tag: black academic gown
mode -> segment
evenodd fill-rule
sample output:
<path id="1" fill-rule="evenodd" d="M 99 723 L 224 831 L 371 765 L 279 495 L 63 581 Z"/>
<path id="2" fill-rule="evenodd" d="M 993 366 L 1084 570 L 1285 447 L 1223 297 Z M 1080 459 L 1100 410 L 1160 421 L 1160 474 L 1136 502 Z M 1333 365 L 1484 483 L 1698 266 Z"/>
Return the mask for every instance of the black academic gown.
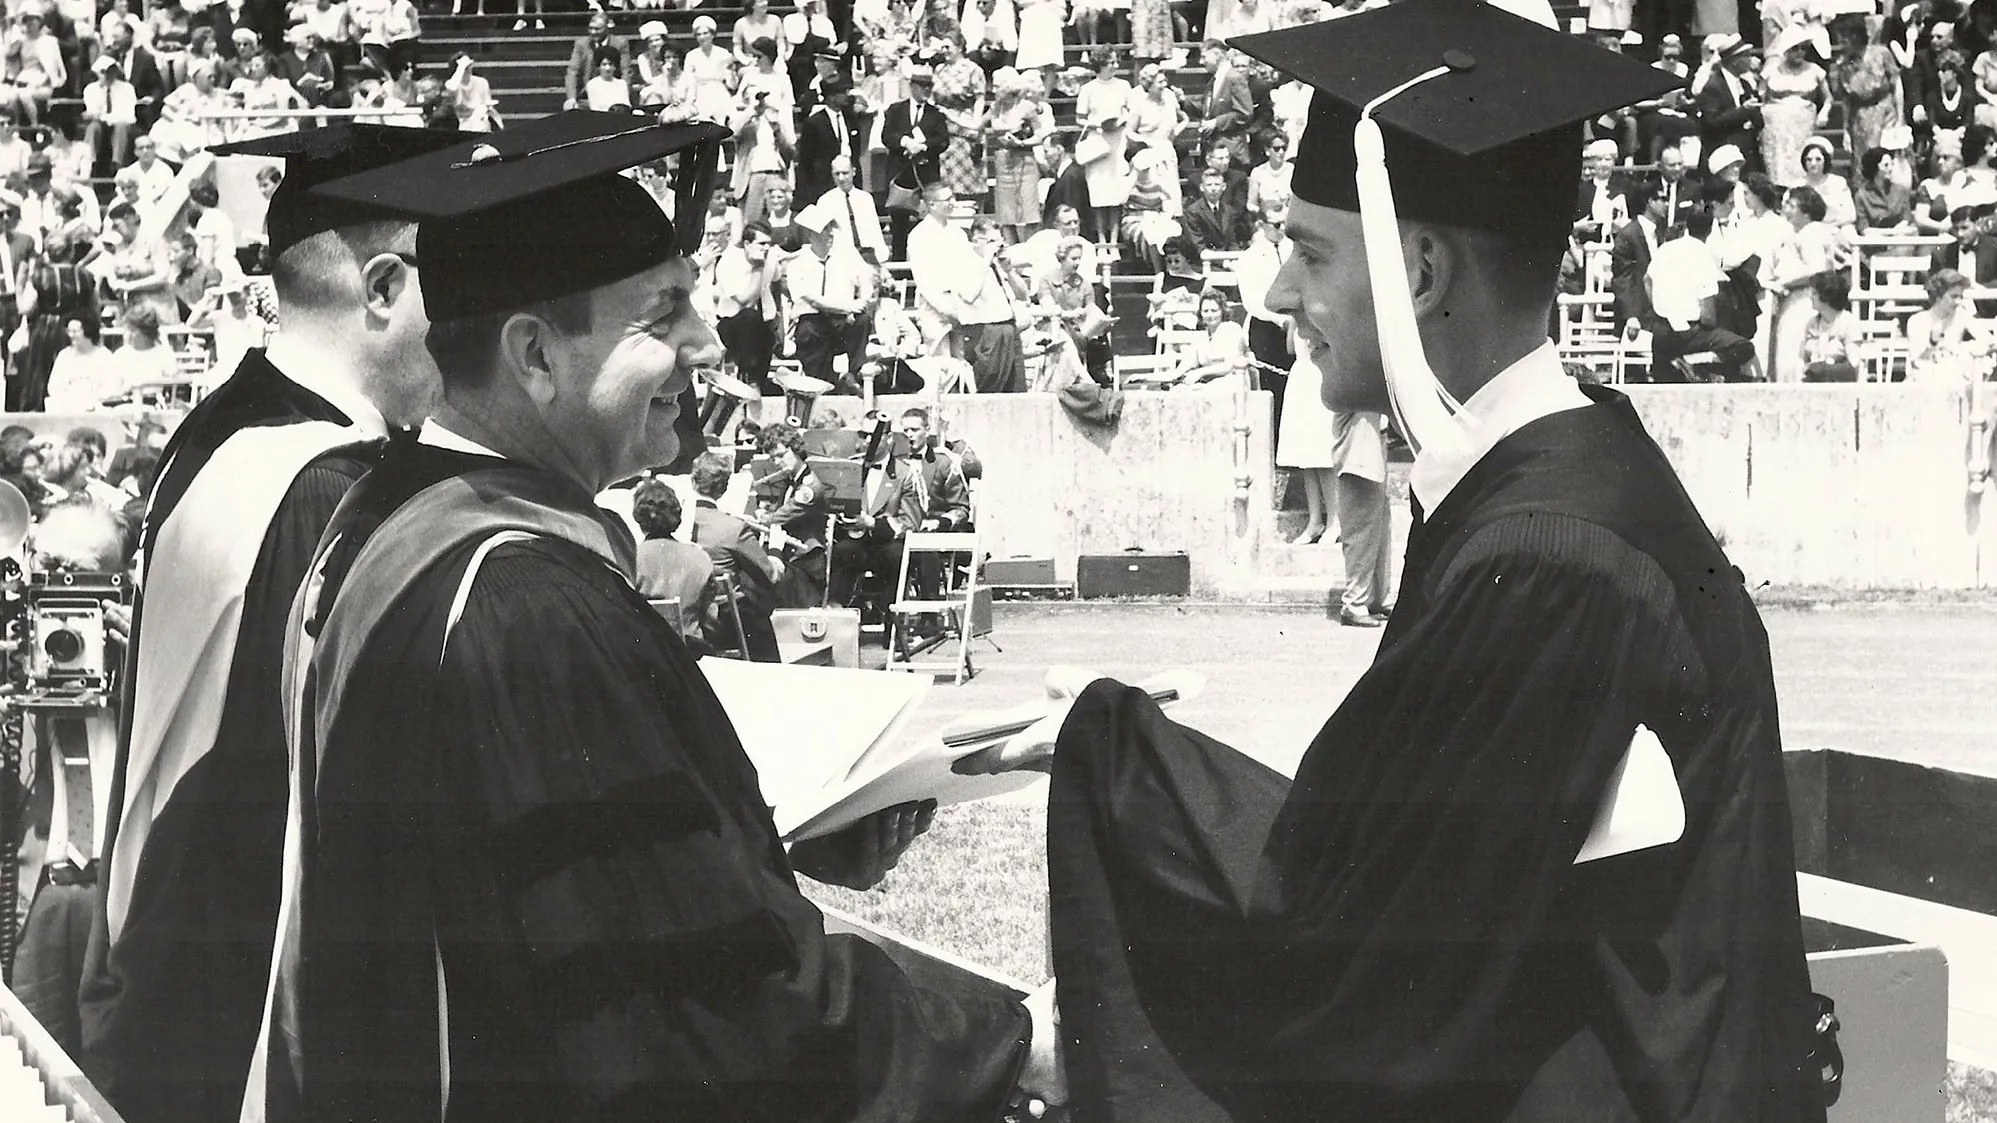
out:
<path id="1" fill-rule="evenodd" d="M 1825 1115 L 1808 1051 L 1809 994 L 1767 639 L 1746 590 L 1624 398 L 1596 390 L 1597 405 L 1540 418 L 1498 444 L 1412 534 L 1401 597 L 1375 661 L 1312 743 L 1293 782 L 1166 718 L 1136 690 L 1099 681 L 1078 700 L 1055 754 L 1049 825 L 1053 955 L 1077 1116 L 1103 1120 L 1353 1123 L 1593 1120 L 1821 1121 Z M 1676 768 L 1689 820 L 1679 843 L 1573 866 L 1611 775 L 1639 722 L 1656 732 Z"/>
<path id="2" fill-rule="evenodd" d="M 304 1046 L 302 1119 L 399 1123 L 437 1119 L 437 960 L 447 977 L 452 1123 L 527 1120 L 995 1120 L 1022 1061 L 1027 1017 L 1011 999 L 950 998 L 914 987 L 876 947 L 823 932 L 821 913 L 800 894 L 749 762 L 717 700 L 676 634 L 596 552 L 565 539 L 543 536 L 489 552 L 439 665 L 446 618 L 479 537 L 449 551 L 411 583 L 365 640 L 317 756 L 316 792 L 308 808 L 297 1014 Z M 328 533 L 345 536 L 325 564 L 325 598 L 337 596 L 359 547 L 403 500 L 436 481 L 502 461 L 396 441 Z M 570 486 L 565 509 L 601 521 L 590 496 Z"/>
<path id="3" fill-rule="evenodd" d="M 374 448 L 356 445 L 322 455 L 298 474 L 267 527 L 243 527 L 263 540 L 246 589 L 222 717 L 211 749 L 181 778 L 150 829 L 119 939 L 111 945 L 100 884 L 80 997 L 84 1070 L 115 1108 L 132 1123 L 204 1123 L 236 1116 L 263 1008 L 277 911 L 289 768 L 279 694 L 285 622 L 318 540 L 341 497 L 373 457 Z M 165 451 L 142 538 L 149 561 L 160 529 L 218 448 L 243 429 L 318 421 L 347 425 L 351 419 L 325 399 L 286 377 L 257 349 L 247 353 L 234 375 L 188 414 Z M 122 690 L 127 706 L 104 843 L 105 869 L 118 842 L 118 817 L 128 782 L 129 701 L 143 685 L 128 678 Z M 149 573 L 143 587 L 154 597 L 175 595 L 178 577 Z M 133 647 L 157 640 L 136 632 L 141 614 L 135 605 Z"/>

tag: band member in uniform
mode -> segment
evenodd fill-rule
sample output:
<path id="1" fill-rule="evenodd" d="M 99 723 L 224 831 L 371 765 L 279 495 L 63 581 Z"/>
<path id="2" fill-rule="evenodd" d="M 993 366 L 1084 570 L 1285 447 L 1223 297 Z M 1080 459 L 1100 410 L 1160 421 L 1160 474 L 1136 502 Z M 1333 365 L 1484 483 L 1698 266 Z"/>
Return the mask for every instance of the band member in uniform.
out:
<path id="1" fill-rule="evenodd" d="M 909 407 L 899 418 L 899 428 L 912 450 L 907 464 L 914 471 L 922 502 L 922 518 L 917 529 L 932 531 L 953 531 L 971 529 L 971 507 L 968 480 L 961 460 L 943 445 L 932 429 L 930 414 L 922 407 Z"/>
<path id="2" fill-rule="evenodd" d="M 863 494 L 860 512 L 852 521 L 842 525 L 833 545 L 833 603 L 861 608 L 863 624 L 879 621 L 883 609 L 872 594 L 892 594 L 884 585 L 898 575 L 904 539 L 910 530 L 920 528 L 925 518 L 919 470 L 895 456 L 894 444 L 885 431 L 886 421 L 884 416 L 863 476 Z"/>
<path id="3" fill-rule="evenodd" d="M 786 422 L 764 428 L 758 441 L 761 453 L 776 460 L 776 502 L 765 501 L 756 518 L 770 528 L 770 546 L 784 561 L 785 573 L 778 583 L 778 606 L 788 608 L 816 607 L 824 603 L 827 577 L 826 537 L 831 496 L 820 479 L 810 470 L 801 431 Z"/>
<path id="4" fill-rule="evenodd" d="M 760 534 L 744 520 L 719 508 L 718 501 L 726 494 L 733 476 L 733 455 L 725 452 L 710 452 L 698 457 L 691 470 L 691 482 L 696 495 L 695 507 L 690 519 L 689 540 L 707 550 L 719 574 L 731 578 L 737 592 L 737 606 L 744 632 L 743 640 L 751 661 L 776 662 L 781 658 L 769 614 L 777 601 L 777 583 L 783 572 L 782 564 L 766 552 Z M 732 644 L 734 636 L 710 636 L 720 647 Z M 723 617 L 724 628 L 732 623 Z"/>

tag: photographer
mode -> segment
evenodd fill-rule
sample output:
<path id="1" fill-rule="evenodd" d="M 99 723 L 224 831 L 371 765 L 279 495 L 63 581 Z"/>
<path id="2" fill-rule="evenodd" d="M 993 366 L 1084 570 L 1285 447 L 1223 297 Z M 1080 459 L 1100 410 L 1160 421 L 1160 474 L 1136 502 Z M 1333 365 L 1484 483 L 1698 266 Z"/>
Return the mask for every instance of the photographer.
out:
<path id="1" fill-rule="evenodd" d="M 34 895 L 15 960 L 13 986 L 23 1003 L 66 1049 L 75 1050 L 81 1041 L 76 998 L 83 967 L 83 932 L 88 930 L 92 895 L 117 749 L 117 702 L 108 672 L 123 663 L 123 645 L 129 624 L 121 596 L 107 596 L 89 609 L 79 605 L 63 613 L 58 626 L 76 639 L 76 656 L 57 669 L 41 646 L 31 647 L 23 699 L 30 719 L 24 723 L 24 758 L 33 762 L 29 799 L 34 833 L 45 843 L 39 863 L 23 853 Z M 87 599 L 91 591 L 106 590 L 127 565 L 126 539 L 113 512 L 85 494 L 55 504 L 33 529 L 28 553 L 37 574 L 69 574 Z M 49 688 L 72 675 L 93 675 L 102 688 L 82 693 L 79 704 L 42 708 L 36 702 L 64 692 Z M 58 785 L 56 777 L 80 740 L 87 762 L 88 786 L 67 777 Z M 88 836 L 71 837 L 68 825 L 80 818 L 67 805 L 87 799 L 90 805 Z M 38 614 L 37 598 L 30 596 L 28 612 Z"/>
<path id="2" fill-rule="evenodd" d="M 842 353 L 849 357 L 845 382 L 857 390 L 857 374 L 865 360 L 866 344 L 871 332 L 868 298 L 872 290 L 870 271 L 854 252 L 835 246 L 838 230 L 828 215 L 815 205 L 799 215 L 796 221 L 810 236 L 806 249 L 790 259 L 786 267 L 787 290 L 800 307 L 795 323 L 794 349 L 804 375 L 833 383 L 833 356 Z"/>

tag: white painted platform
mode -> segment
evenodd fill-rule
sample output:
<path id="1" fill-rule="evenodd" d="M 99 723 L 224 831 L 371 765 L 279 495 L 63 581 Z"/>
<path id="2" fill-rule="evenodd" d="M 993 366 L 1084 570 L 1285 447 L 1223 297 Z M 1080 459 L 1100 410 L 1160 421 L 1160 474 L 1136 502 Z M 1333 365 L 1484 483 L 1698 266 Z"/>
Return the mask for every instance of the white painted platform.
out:
<path id="1" fill-rule="evenodd" d="M 1803 914 L 1842 925 L 1940 947 L 1948 959 L 1949 977 L 1948 1057 L 1953 1061 L 1987 1070 L 1997 1070 L 1997 917 L 1809 874 L 1798 874 L 1799 900 Z"/>

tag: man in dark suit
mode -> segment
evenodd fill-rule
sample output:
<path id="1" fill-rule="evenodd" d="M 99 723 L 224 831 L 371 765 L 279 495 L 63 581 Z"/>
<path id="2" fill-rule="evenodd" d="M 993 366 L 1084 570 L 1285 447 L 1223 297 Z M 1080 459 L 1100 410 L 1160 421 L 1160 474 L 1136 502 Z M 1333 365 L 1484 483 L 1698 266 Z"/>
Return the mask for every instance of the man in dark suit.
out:
<path id="1" fill-rule="evenodd" d="M 1954 243 L 1936 248 L 1930 254 L 1930 273 L 1946 268 L 1960 272 L 1978 286 L 1985 286 L 1997 281 L 1997 237 L 1990 233 L 1991 219 L 1977 214 L 1978 208 L 1956 207 L 1949 217 L 1955 239 Z"/>
<path id="2" fill-rule="evenodd" d="M 717 578 L 725 576 L 734 582 L 747 652 L 753 661 L 778 662 L 780 658 L 770 614 L 776 602 L 776 581 L 781 572 L 780 565 L 768 555 L 757 532 L 742 519 L 719 509 L 717 501 L 726 492 L 733 472 L 733 460 L 728 454 L 710 452 L 695 460 L 690 478 L 697 497 L 688 532 L 688 540 L 706 550 L 714 563 Z M 726 645 L 735 637 L 723 635 L 714 637 Z M 724 625 L 731 624 L 723 609 Z"/>
<path id="3" fill-rule="evenodd" d="M 1194 240 L 1203 250 L 1220 251 L 1234 251 L 1246 248 L 1250 229 L 1245 212 L 1227 201 L 1225 174 L 1209 166 L 1201 172 L 1199 197 L 1185 207 L 1182 217 L 1182 225 L 1186 235 Z"/>
<path id="4" fill-rule="evenodd" d="M 596 74 L 598 56 L 604 52 L 614 53 L 618 60 L 617 72 L 628 77 L 631 73 L 632 55 L 628 40 L 611 33 L 611 21 L 607 12 L 599 9 L 590 16 L 587 34 L 575 39 L 564 76 L 565 111 L 580 107 L 585 84 Z"/>
<path id="5" fill-rule="evenodd" d="M 1084 213 L 1090 205 L 1084 167 L 1073 159 L 1074 133 L 1057 133 L 1043 143 L 1039 151 L 1039 160 L 1043 176 L 1051 182 L 1043 203 L 1041 224 L 1046 230 L 1058 227 L 1058 213 L 1063 206 L 1074 208 L 1077 214 Z"/>
<path id="6" fill-rule="evenodd" d="M 1242 167 L 1246 168 L 1248 157 L 1248 135 L 1255 116 L 1255 100 L 1247 75 L 1241 68 L 1242 56 L 1226 49 L 1219 41 L 1209 40 L 1203 47 L 1203 58 L 1217 60 L 1200 130 L 1203 140 L 1210 149 L 1217 141 L 1228 141 L 1231 158 Z"/>
<path id="7" fill-rule="evenodd" d="M 1761 101 L 1748 79 L 1754 64 L 1753 50 L 1736 36 L 1728 36 L 1732 41 L 1720 49 L 1718 60 L 1705 82 L 1694 96 L 1700 120 L 1702 151 L 1711 153 L 1723 145 L 1734 145 L 1753 162 L 1759 154 L 1758 136 L 1761 126 Z"/>
<path id="8" fill-rule="evenodd" d="M 1626 194 L 1636 217 L 1614 235 L 1611 247 L 1611 267 L 1610 290 L 1614 297 L 1614 321 L 1618 329 L 1631 334 L 1638 328 L 1655 332 L 1659 322 L 1653 313 L 1645 282 L 1653 253 L 1664 237 L 1664 201 L 1658 180 L 1646 176 L 1631 184 Z"/>
<path id="9" fill-rule="evenodd" d="M 1682 151 L 1674 145 L 1662 149 L 1657 158 L 1659 196 L 1664 205 L 1663 226 L 1668 229 L 1683 225 L 1689 215 L 1700 206 L 1706 196 L 1700 179 L 1695 170 L 1688 169 Z"/>
<path id="10" fill-rule="evenodd" d="M 111 30 L 105 44 L 104 54 L 114 60 L 133 87 L 137 103 L 137 121 L 141 129 L 149 129 L 158 117 L 161 105 L 167 93 L 162 73 L 155 58 L 147 48 L 134 44 L 130 24 L 118 23 Z"/>
<path id="11" fill-rule="evenodd" d="M 850 84 L 842 76 L 826 80 L 820 89 L 821 100 L 806 116 L 800 129 L 796 146 L 797 198 L 808 202 L 816 200 L 833 188 L 832 164 L 840 155 L 852 159 L 853 124 L 851 115 L 852 99 Z"/>
<path id="12" fill-rule="evenodd" d="M 887 151 L 890 184 L 889 197 L 890 241 L 894 259 L 906 260 L 908 235 L 917 220 L 915 207 L 923 187 L 940 179 L 940 157 L 948 139 L 946 120 L 932 101 L 933 74 L 926 66 L 915 66 L 909 76 L 910 98 L 886 107 L 883 125 L 883 143 Z M 898 206 L 896 196 L 913 192 L 912 196 Z"/>

